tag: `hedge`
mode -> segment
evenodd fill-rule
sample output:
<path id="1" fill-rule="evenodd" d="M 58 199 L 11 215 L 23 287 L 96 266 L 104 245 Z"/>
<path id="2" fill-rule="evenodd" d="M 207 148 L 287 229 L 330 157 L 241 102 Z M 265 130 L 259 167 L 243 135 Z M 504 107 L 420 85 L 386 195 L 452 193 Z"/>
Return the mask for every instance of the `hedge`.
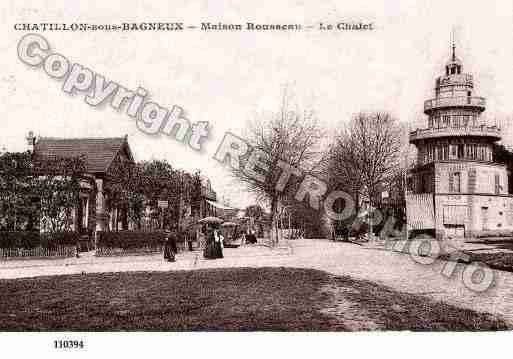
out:
<path id="1" fill-rule="evenodd" d="M 119 231 L 115 232 L 99 231 L 96 234 L 96 256 L 114 256 L 121 255 L 144 254 L 149 254 L 163 251 L 164 241 L 167 235 L 167 234 L 161 231 L 157 232 L 129 231 Z M 183 250 L 185 247 L 185 236 L 178 233 L 175 233 L 178 248 Z"/>
<path id="2" fill-rule="evenodd" d="M 0 248 L 7 249 L 32 249 L 37 248 L 54 249 L 60 246 L 76 246 L 79 238 L 79 235 L 75 232 L 63 232 L 45 233 L 22 231 L 0 231 Z"/>
<path id="3" fill-rule="evenodd" d="M 114 232 L 102 231 L 98 231 L 96 239 L 96 248 L 113 248 L 130 249 L 150 246 L 151 247 L 157 247 L 162 245 L 166 236 L 165 232 L 153 232 L 131 231 L 120 231 Z"/>

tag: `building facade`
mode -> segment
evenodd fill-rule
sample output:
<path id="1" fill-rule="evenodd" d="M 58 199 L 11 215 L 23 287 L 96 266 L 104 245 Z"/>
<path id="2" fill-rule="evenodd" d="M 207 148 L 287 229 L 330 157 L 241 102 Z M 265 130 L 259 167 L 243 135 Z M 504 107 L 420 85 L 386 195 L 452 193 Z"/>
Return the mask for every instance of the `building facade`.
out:
<path id="1" fill-rule="evenodd" d="M 453 44 L 451 59 L 447 62 L 443 74 L 436 79 L 435 88 L 435 97 L 424 102 L 424 112 L 427 117 L 427 128 L 418 129 L 410 133 L 409 142 L 417 147 L 417 166 L 409 173 L 406 200 L 408 229 L 415 231 L 432 231 L 438 239 L 462 237 L 471 237 L 487 232 L 499 232 L 513 229 L 513 199 L 508 193 L 508 172 L 505 166 L 493 162 L 493 144 L 501 138 L 500 130 L 497 126 L 486 124 L 482 115 L 485 110 L 486 102 L 484 98 L 476 96 L 472 74 L 463 72 L 463 63 L 458 58 Z"/>
<path id="2" fill-rule="evenodd" d="M 127 136 L 118 138 L 73 138 L 75 139 L 41 137 L 36 140 L 31 134 L 27 139 L 35 158 L 44 158 L 53 157 L 62 158 L 83 156 L 85 163 L 85 172 L 80 181 L 79 199 L 73 212 L 73 228 L 76 232 L 89 235 L 97 231 L 120 229 L 129 229 L 129 225 L 126 210 L 122 208 L 114 208 L 108 205 L 109 194 L 105 191 L 109 183 L 115 179 L 118 173 L 115 168 L 124 167 L 135 162 L 129 145 Z"/>

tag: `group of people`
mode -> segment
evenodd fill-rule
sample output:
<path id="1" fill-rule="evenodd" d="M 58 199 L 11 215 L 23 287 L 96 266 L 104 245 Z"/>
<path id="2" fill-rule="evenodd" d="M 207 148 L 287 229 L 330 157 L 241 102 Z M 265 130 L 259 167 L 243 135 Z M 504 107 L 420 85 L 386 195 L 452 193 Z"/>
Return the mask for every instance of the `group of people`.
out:
<path id="1" fill-rule="evenodd" d="M 206 259 L 214 259 L 223 258 L 224 238 L 221 232 L 219 223 L 212 222 L 214 223 L 206 223 L 201 232 L 202 232 L 200 236 L 204 238 L 203 244 L 204 242 L 203 257 Z M 175 255 L 177 252 L 177 244 L 178 240 L 176 232 L 167 232 L 164 247 L 164 259 L 171 262 L 175 262 Z M 256 234 L 252 229 L 247 229 L 242 235 L 242 240 L 244 244 L 257 244 L 257 239 Z M 187 237 L 186 235 L 185 240 L 188 244 L 189 250 L 192 250 L 192 238 Z"/>
<path id="2" fill-rule="evenodd" d="M 244 242 L 250 244 L 256 244 L 257 242 L 257 238 L 254 231 L 250 229 L 248 229 L 247 233 L 244 234 Z"/>

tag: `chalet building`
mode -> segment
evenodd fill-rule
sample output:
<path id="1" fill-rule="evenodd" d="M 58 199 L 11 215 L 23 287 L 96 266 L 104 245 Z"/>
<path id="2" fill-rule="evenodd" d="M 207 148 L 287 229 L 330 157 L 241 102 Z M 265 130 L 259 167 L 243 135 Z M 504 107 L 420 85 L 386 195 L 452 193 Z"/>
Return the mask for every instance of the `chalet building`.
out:
<path id="1" fill-rule="evenodd" d="M 83 233 L 92 233 L 96 231 L 103 231 L 116 228 L 121 229 L 128 229 L 128 222 L 126 214 L 122 209 L 113 208 L 108 211 L 105 189 L 107 184 L 116 178 L 117 174 L 116 168 L 122 167 L 129 163 L 134 163 L 134 159 L 129 145 L 127 136 L 116 138 L 78 138 L 74 139 L 41 137 L 36 140 L 29 134 L 28 141 L 33 147 L 34 158 L 62 157 L 61 158 L 84 156 L 86 172 L 80 182 L 79 202 L 75 208 L 74 216 L 74 230 Z"/>
<path id="2" fill-rule="evenodd" d="M 513 229 L 513 198 L 508 193 L 508 173 L 506 166 L 495 163 L 493 157 L 493 144 L 501 139 L 500 129 L 496 126 L 486 124 L 482 116 L 486 105 L 485 98 L 476 96 L 472 74 L 464 73 L 462 61 L 457 59 L 454 44 L 451 57 L 447 63 L 443 74 L 436 79 L 435 88 L 435 97 L 424 102 L 424 112 L 427 117 L 427 128 L 418 129 L 410 133 L 409 140 L 418 149 L 417 164 L 408 176 L 408 192 L 406 196 L 407 221 L 409 230 L 420 231 L 431 231 L 438 238 L 472 237 L 484 232 L 499 232 Z"/>

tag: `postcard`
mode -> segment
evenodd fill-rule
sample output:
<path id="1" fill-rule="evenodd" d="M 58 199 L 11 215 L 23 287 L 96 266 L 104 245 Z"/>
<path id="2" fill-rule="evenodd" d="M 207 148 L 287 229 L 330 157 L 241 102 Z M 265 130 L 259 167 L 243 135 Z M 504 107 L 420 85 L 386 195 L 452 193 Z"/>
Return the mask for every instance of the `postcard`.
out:
<path id="1" fill-rule="evenodd" d="M 499 354 L 513 330 L 513 161 L 512 48 L 513 8 L 511 1 L 468 2 L 418 1 L 137 1 L 7 1 L 1 9 L 0 68 L 0 341 L 11 355 L 148 355 L 248 357 L 344 355 L 447 356 L 451 354 L 468 357 Z"/>

